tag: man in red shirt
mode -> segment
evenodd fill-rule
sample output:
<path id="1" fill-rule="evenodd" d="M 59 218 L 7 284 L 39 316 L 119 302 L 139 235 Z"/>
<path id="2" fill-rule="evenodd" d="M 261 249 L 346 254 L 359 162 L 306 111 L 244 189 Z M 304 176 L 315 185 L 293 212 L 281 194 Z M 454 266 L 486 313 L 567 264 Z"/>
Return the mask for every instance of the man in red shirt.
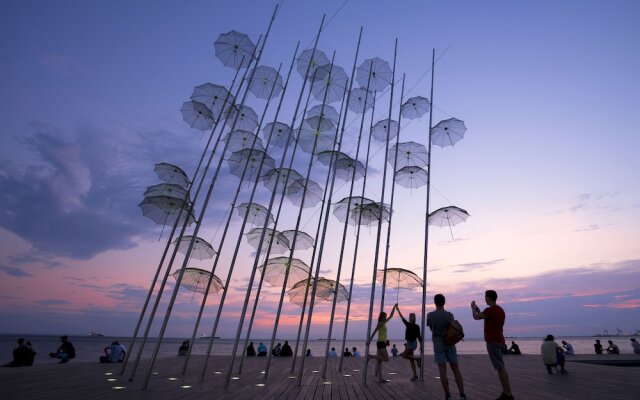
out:
<path id="1" fill-rule="evenodd" d="M 503 349 L 505 346 L 505 340 L 503 334 L 503 329 L 505 318 L 505 313 L 503 309 L 496 304 L 497 300 L 497 293 L 493 290 L 487 290 L 485 293 L 485 301 L 488 307 L 481 312 L 474 301 L 471 302 L 472 315 L 475 320 L 484 320 L 484 337 L 488 353 L 493 366 L 497 370 L 502 387 L 503 393 L 495 400 L 513 400 L 514 398 L 511 391 L 508 374 L 503 359 Z"/>

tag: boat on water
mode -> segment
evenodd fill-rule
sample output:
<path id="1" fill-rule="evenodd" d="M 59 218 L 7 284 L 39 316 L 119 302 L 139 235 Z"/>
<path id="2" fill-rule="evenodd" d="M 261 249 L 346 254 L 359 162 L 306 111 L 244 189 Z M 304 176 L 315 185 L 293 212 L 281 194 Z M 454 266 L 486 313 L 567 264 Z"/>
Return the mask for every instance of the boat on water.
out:
<path id="1" fill-rule="evenodd" d="M 91 331 L 90 334 L 91 337 L 103 337 L 104 335 L 103 333 L 99 332 Z"/>
<path id="2" fill-rule="evenodd" d="M 211 337 L 211 335 L 203 334 L 201 334 L 199 338 L 202 339 L 210 339 Z M 214 336 L 214 339 L 220 339 L 220 336 Z"/>

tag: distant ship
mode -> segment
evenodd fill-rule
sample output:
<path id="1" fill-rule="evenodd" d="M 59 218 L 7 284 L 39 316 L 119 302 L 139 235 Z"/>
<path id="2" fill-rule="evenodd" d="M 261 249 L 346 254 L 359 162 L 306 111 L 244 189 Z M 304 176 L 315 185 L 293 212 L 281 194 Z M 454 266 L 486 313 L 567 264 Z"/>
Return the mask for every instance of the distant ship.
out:
<path id="1" fill-rule="evenodd" d="M 640 330 L 637 330 L 633 333 L 627 333 L 616 327 L 616 333 L 611 335 L 607 329 L 603 330 L 603 334 L 594 334 L 594 337 L 627 337 L 640 336 Z"/>
<path id="2" fill-rule="evenodd" d="M 316 339 L 319 341 L 324 341 L 328 339 L 326 338 L 318 337 L 320 338 Z M 336 340 L 336 338 L 332 338 L 329 340 L 334 341 Z"/>
<path id="3" fill-rule="evenodd" d="M 211 335 L 205 334 L 201 334 L 199 338 L 202 339 L 210 339 L 211 337 Z M 220 337 L 218 336 L 214 336 L 214 339 L 220 339 Z"/>
<path id="4" fill-rule="evenodd" d="M 104 335 L 103 333 L 99 332 L 97 332 L 91 331 L 90 334 L 91 337 L 103 337 Z"/>

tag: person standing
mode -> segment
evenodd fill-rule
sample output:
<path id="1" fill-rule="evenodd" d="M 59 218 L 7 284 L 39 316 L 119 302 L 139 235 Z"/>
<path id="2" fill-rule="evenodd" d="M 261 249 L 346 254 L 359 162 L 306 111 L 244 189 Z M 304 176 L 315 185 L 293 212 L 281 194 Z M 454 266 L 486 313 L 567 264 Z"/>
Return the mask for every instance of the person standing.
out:
<path id="1" fill-rule="evenodd" d="M 472 317 L 476 320 L 484 320 L 484 337 L 486 344 L 488 354 L 495 370 L 497 370 L 502 389 L 502 394 L 495 400 L 513 400 L 514 397 L 511 391 L 508 374 L 503 359 L 503 349 L 505 345 L 503 330 L 505 319 L 505 312 L 497 303 L 498 296 L 496 291 L 488 289 L 485 293 L 485 301 L 488 306 L 481 312 L 475 301 L 471 302 Z"/>
<path id="2" fill-rule="evenodd" d="M 378 377 L 379 383 L 385 383 L 389 380 L 383 379 L 382 370 L 382 362 L 389 362 L 389 356 L 386 348 L 388 341 L 386 323 L 391 320 L 398 304 L 395 304 L 392 309 L 391 314 L 387 317 L 387 312 L 380 312 L 378 319 L 378 324 L 367 340 L 367 345 L 368 347 L 377 332 L 378 335 L 376 345 L 377 351 L 376 355 L 368 354 L 367 362 L 371 359 L 376 359 L 377 363 L 376 370 L 376 374 Z"/>
<path id="3" fill-rule="evenodd" d="M 420 367 L 420 357 L 415 357 L 414 352 L 418 347 L 418 343 L 422 352 L 423 345 L 423 338 L 420 331 L 420 327 L 416 323 L 416 317 L 415 313 L 410 313 L 409 317 L 409 321 L 406 320 L 397 306 L 398 313 L 405 327 L 405 350 L 399 355 L 409 361 L 413 374 L 411 381 L 416 381 L 418 378 L 416 368 L 416 361 Z"/>
<path id="4" fill-rule="evenodd" d="M 436 306 L 436 310 L 428 313 L 426 323 L 432 332 L 432 338 L 434 353 L 434 359 L 439 369 L 440 379 L 445 395 L 445 399 L 451 399 L 449 388 L 446 365 L 448 361 L 454 374 L 455 380 L 459 390 L 461 400 L 466 400 L 462 376 L 458 365 L 457 352 L 455 345 L 447 346 L 444 341 L 444 336 L 448 326 L 454 319 L 453 314 L 445 310 L 444 306 L 446 302 L 445 296 L 437 293 L 434 297 L 434 303 Z"/>

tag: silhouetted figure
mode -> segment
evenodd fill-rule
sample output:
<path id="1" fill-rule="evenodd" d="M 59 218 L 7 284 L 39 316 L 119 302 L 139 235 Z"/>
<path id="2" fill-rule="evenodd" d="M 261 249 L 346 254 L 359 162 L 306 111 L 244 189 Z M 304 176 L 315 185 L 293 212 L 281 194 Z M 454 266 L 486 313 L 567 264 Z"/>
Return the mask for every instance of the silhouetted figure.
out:
<path id="1" fill-rule="evenodd" d="M 548 374 L 553 375 L 552 367 L 560 367 L 562 376 L 569 373 L 565 369 L 565 362 L 564 351 L 554 340 L 554 335 L 547 335 L 544 340 L 544 342 L 541 347 L 541 353 L 543 358 L 543 362 L 547 369 Z"/>
<path id="2" fill-rule="evenodd" d="M 569 343 L 565 341 L 562 341 L 562 344 L 565 349 L 565 354 L 568 355 L 575 355 L 573 346 Z"/>
<path id="3" fill-rule="evenodd" d="M 114 363 L 123 362 L 125 357 L 126 352 L 123 346 L 120 345 L 118 341 L 114 341 L 110 346 L 106 346 L 104 349 L 105 356 L 100 356 L 100 363 Z"/>
<path id="4" fill-rule="evenodd" d="M 640 344 L 635 338 L 631 338 L 630 340 L 633 351 L 636 354 L 640 354 Z"/>
<path id="5" fill-rule="evenodd" d="M 280 352 L 280 356 L 285 357 L 289 357 L 293 356 L 293 352 L 292 349 L 288 343 L 288 341 L 285 341 L 283 346 L 282 347 Z"/>
<path id="6" fill-rule="evenodd" d="M 352 354 L 348 347 L 345 347 L 345 349 L 343 355 L 345 357 L 351 357 L 352 355 Z"/>
<path id="7" fill-rule="evenodd" d="M 246 355 L 250 357 L 252 357 L 256 356 L 256 351 L 254 347 L 253 342 L 252 343 L 251 341 L 246 350 Z"/>
<path id="8" fill-rule="evenodd" d="M 267 356 L 267 348 L 265 344 L 261 342 L 260 343 L 258 347 L 258 352 L 257 356 L 261 357 L 266 356 Z"/>
<path id="9" fill-rule="evenodd" d="M 13 351 L 13 361 L 3 365 L 5 367 L 9 367 L 32 366 L 34 358 L 36 354 L 30 346 L 30 341 L 29 346 L 25 345 L 25 338 L 19 338 L 17 342 L 17 347 Z"/>
<path id="10" fill-rule="evenodd" d="M 392 356 L 393 357 L 397 357 L 398 355 L 398 350 L 395 344 L 394 343 L 391 350 Z"/>
<path id="11" fill-rule="evenodd" d="M 355 347 L 352 348 L 352 353 L 353 357 L 360 357 L 361 355 L 357 350 L 357 348 Z"/>
<path id="12" fill-rule="evenodd" d="M 189 349 L 189 340 L 185 340 L 187 341 L 183 341 L 178 351 L 178 356 L 187 356 Z"/>
<path id="13" fill-rule="evenodd" d="M 307 349 L 306 356 L 307 357 L 311 357 L 313 356 L 311 352 L 311 349 Z"/>
<path id="14" fill-rule="evenodd" d="M 507 350 L 508 354 L 520 355 L 522 354 L 519 347 L 515 342 L 515 341 L 510 342 L 512 343 L 511 347 Z"/>
<path id="15" fill-rule="evenodd" d="M 49 354 L 51 358 L 58 358 L 60 361 L 60 363 L 66 363 L 71 359 L 75 358 L 75 349 L 71 342 L 67 340 L 69 338 L 65 335 L 61 337 L 60 336 L 61 344 L 58 348 L 55 353 L 53 352 Z"/>
<path id="16" fill-rule="evenodd" d="M 328 353 L 328 357 L 334 358 L 332 357 L 337 357 L 337 355 L 336 351 L 334 347 L 332 347 L 330 351 Z"/>
<path id="17" fill-rule="evenodd" d="M 282 347 L 281 343 L 278 343 L 274 349 L 272 351 L 272 356 L 280 356 L 281 354 Z"/>
<path id="18" fill-rule="evenodd" d="M 594 345 L 595 354 L 601 355 L 602 353 L 603 355 L 603 347 L 601 343 L 600 344 L 600 340 L 596 339 L 596 343 Z"/>
<path id="19" fill-rule="evenodd" d="M 608 340 L 609 346 L 604 350 L 609 354 L 620 354 L 620 350 L 618 346 L 611 341 L 613 340 Z"/>

